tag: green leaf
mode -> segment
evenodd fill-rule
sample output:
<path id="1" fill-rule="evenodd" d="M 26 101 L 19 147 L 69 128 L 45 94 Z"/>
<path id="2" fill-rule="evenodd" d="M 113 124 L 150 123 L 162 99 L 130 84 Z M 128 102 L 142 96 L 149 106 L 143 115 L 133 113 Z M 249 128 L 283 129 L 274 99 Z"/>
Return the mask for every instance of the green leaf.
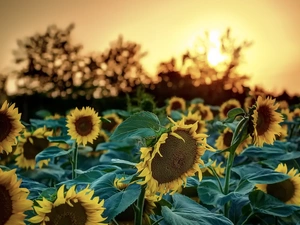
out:
<path id="1" fill-rule="evenodd" d="M 227 118 L 226 118 L 225 122 L 228 122 L 229 123 L 234 121 L 237 116 L 244 115 L 245 113 L 245 111 L 241 108 L 234 108 L 230 110 L 229 110 L 227 114 Z"/>
<path id="2" fill-rule="evenodd" d="M 68 189 L 72 186 L 75 185 L 85 185 L 89 184 L 93 182 L 103 175 L 104 174 L 100 171 L 89 171 L 81 174 L 76 178 L 71 180 L 67 180 L 59 183 L 58 186 L 65 184 Z"/>
<path id="3" fill-rule="evenodd" d="M 50 136 L 46 138 L 51 142 L 64 143 L 68 144 L 72 146 L 74 142 L 75 141 L 71 139 L 71 136 L 67 135 L 63 136 L 52 136 L 54 137 Z"/>
<path id="4" fill-rule="evenodd" d="M 50 111 L 46 110 L 40 110 L 35 113 L 35 114 L 40 117 L 43 118 L 48 117 L 46 116 L 51 116 L 52 115 Z"/>
<path id="5" fill-rule="evenodd" d="M 57 157 L 59 157 L 64 156 L 69 154 L 74 150 L 72 149 L 71 149 L 67 151 L 60 148 L 56 146 L 52 146 L 45 149 L 36 155 L 35 159 L 37 162 L 41 160 L 47 159 L 51 159 L 51 160 Z"/>
<path id="6" fill-rule="evenodd" d="M 268 159 L 272 158 L 273 160 L 286 161 L 298 158 L 300 158 L 300 153 L 298 150 L 297 152 L 297 147 L 291 143 L 287 142 L 282 142 L 276 141 L 275 140 L 274 145 L 266 145 L 265 144 L 263 148 L 252 146 L 251 146 L 244 150 L 241 154 L 242 156 L 246 156 L 250 158 L 253 158 Z"/>
<path id="7" fill-rule="evenodd" d="M 158 117 L 154 114 L 150 112 L 148 112 L 142 111 L 144 112 L 139 112 L 134 114 L 121 123 L 116 129 L 113 133 L 110 138 L 110 140 L 115 141 L 122 141 L 127 138 L 132 138 L 137 139 L 155 137 L 158 132 L 163 128 L 160 124 Z"/>
<path id="8" fill-rule="evenodd" d="M 58 181 L 65 175 L 65 170 L 64 170 L 60 167 L 59 166 L 50 164 L 46 167 L 41 168 L 33 170 L 21 171 L 20 172 L 21 175 L 29 178 L 33 180 L 37 180 L 52 179 Z"/>
<path id="9" fill-rule="evenodd" d="M 281 217 L 286 217 L 291 215 L 296 211 L 300 210 L 300 207 L 298 206 L 286 204 L 277 199 L 270 195 L 266 194 L 260 190 L 256 190 L 249 194 L 249 199 L 254 212 L 257 212 L 265 214 L 270 215 Z"/>
<path id="10" fill-rule="evenodd" d="M 106 221 L 110 221 L 118 215 L 123 212 L 137 200 L 140 194 L 141 190 L 141 186 L 137 184 L 131 184 L 125 189 L 113 195 L 106 199 L 105 198 L 104 206 L 106 209 L 103 214 L 103 217 L 107 217 Z"/>
<path id="11" fill-rule="evenodd" d="M 189 198 L 184 196 L 180 194 L 175 194 L 172 196 L 173 202 L 173 206 L 171 209 L 166 206 L 162 206 L 161 212 L 163 217 L 162 224 L 175 225 L 193 225 L 197 224 L 214 225 L 232 225 L 233 223 L 228 219 L 222 215 L 213 213 L 204 207 Z"/>
<path id="12" fill-rule="evenodd" d="M 197 189 L 199 197 L 201 201 L 202 202 L 208 205 L 218 205 L 222 206 L 226 204 L 227 202 L 231 200 L 240 198 L 243 195 L 241 194 L 236 192 L 232 192 L 226 195 L 223 194 L 220 189 L 219 186 L 216 181 L 210 180 L 204 180 L 200 182 L 200 184 Z"/>
<path id="13" fill-rule="evenodd" d="M 255 165 L 245 165 L 233 168 L 232 167 L 232 171 L 236 172 L 242 179 L 243 180 L 247 180 L 255 184 L 270 184 L 280 182 L 290 178 L 290 176 L 286 174 L 280 173 L 271 169 L 264 168 L 260 168 L 254 164 Z"/>

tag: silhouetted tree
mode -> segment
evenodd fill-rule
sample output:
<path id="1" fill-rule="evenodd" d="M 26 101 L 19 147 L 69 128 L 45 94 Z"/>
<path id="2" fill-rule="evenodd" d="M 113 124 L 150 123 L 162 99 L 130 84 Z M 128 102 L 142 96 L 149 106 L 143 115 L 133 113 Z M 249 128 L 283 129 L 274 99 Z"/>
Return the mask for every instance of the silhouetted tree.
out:
<path id="1" fill-rule="evenodd" d="M 98 75 L 95 78 L 94 82 L 97 86 L 95 93 L 95 97 L 108 96 L 116 96 L 122 93 L 130 92 L 142 83 L 149 84 L 151 80 L 145 71 L 140 61 L 147 53 L 141 51 L 141 45 L 131 41 L 124 41 L 123 37 L 119 36 L 115 41 L 111 42 L 110 46 L 107 50 L 102 53 L 98 55 L 93 55 L 89 57 L 90 61 L 89 67 Z"/>
<path id="2" fill-rule="evenodd" d="M 6 88 L 7 80 L 7 76 L 3 75 L 5 74 L 0 74 L 0 104 L 4 102 L 6 100 L 7 96 Z"/>

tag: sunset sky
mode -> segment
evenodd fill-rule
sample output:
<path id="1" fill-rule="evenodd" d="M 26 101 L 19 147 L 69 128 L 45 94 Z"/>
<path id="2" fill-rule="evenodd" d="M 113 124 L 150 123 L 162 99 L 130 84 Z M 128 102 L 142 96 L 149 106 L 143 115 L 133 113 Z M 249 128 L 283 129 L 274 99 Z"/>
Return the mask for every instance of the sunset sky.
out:
<path id="1" fill-rule="evenodd" d="M 48 25 L 55 24 L 59 27 L 64 28 L 73 21 L 76 25 L 73 35 L 74 43 L 81 43 L 84 47 L 84 52 L 93 52 L 102 51 L 108 48 L 110 42 L 114 40 L 121 34 L 127 39 L 141 44 L 143 50 L 149 52 L 143 61 L 147 70 L 154 74 L 157 66 L 161 61 L 169 59 L 173 56 L 180 56 L 186 49 L 191 47 L 195 38 L 203 34 L 205 30 L 223 32 L 229 27 L 232 29 L 234 37 L 241 41 L 247 39 L 255 43 L 246 53 L 246 63 L 243 67 L 243 71 L 251 76 L 251 85 L 257 84 L 269 91 L 281 92 L 284 88 L 291 94 L 300 93 L 300 0 L 294 0 L 184 0 L 153 0 L 149 1 L 133 0 L 26 0 L 0 0 L 0 72 L 14 68 L 12 50 L 17 48 L 16 40 L 32 35 L 37 32 L 45 32 Z"/>

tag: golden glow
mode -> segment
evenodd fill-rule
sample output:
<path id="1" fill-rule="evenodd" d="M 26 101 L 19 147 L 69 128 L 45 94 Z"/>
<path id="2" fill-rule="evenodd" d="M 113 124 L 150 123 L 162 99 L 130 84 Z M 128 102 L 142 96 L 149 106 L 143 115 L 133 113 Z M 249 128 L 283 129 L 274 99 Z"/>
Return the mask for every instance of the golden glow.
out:
<path id="1" fill-rule="evenodd" d="M 209 38 L 210 44 L 207 55 L 207 59 L 210 65 L 212 66 L 216 66 L 219 64 L 228 60 L 228 56 L 227 56 L 221 52 L 220 32 L 219 32 L 215 30 L 211 30 L 209 34 Z"/>

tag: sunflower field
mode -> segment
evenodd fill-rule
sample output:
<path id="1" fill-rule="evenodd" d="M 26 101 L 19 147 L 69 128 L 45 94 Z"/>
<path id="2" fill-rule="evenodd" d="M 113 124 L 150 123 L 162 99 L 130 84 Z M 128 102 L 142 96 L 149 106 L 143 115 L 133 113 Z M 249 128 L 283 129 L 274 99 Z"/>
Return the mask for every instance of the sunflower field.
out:
<path id="1" fill-rule="evenodd" d="M 300 224 L 300 107 L 259 94 L 254 94 L 246 99 L 243 105 L 233 98 L 218 106 L 206 105 L 204 100 L 199 98 L 188 101 L 175 96 L 167 100 L 165 106 L 158 108 L 152 98 L 147 98 L 135 105 L 129 105 L 128 110 L 109 109 L 100 114 L 90 107 L 70 109 L 65 115 L 52 115 L 46 110 L 36 112 L 40 119 L 30 119 L 29 123 L 21 122 L 21 113 L 14 103 L 5 101 L 0 109 L 0 225 L 109 225 L 200 225 Z"/>

